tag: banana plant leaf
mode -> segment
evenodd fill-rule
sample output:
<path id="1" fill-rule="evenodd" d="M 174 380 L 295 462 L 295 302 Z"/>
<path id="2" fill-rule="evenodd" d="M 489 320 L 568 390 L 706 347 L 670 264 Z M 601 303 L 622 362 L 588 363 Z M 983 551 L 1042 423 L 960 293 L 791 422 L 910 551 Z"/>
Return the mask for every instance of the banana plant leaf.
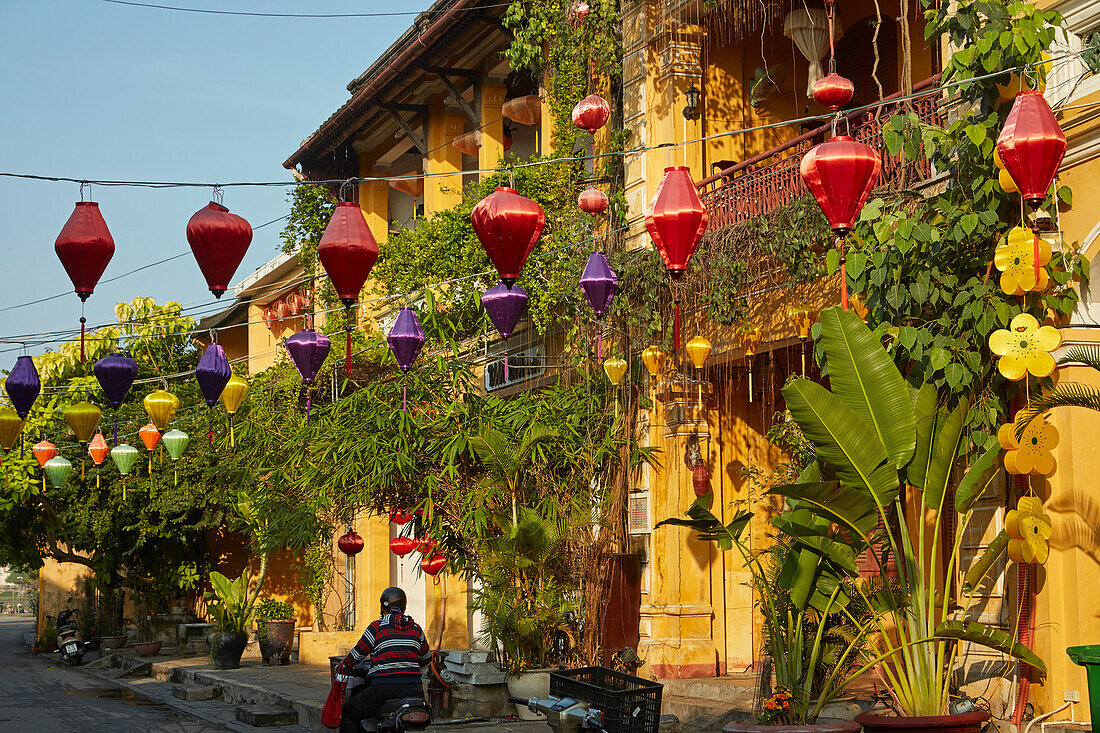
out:
<path id="1" fill-rule="evenodd" d="M 1001 453 L 1001 448 L 996 438 L 992 438 L 990 447 L 972 464 L 955 491 L 955 510 L 961 514 L 967 514 L 995 480 L 1001 469 L 1000 457 Z"/>
<path id="2" fill-rule="evenodd" d="M 922 491 L 924 505 L 934 510 L 940 509 L 951 478 L 952 470 L 956 463 L 969 403 L 964 397 L 950 413 L 941 407 L 928 417 L 922 416 L 921 424 L 918 428 L 918 445 L 914 459 L 907 471 L 908 482 Z M 918 403 L 926 392 L 925 385 L 918 396 Z"/>
<path id="3" fill-rule="evenodd" d="M 874 334 L 855 313 L 835 306 L 822 310 L 819 319 L 822 333 L 821 342 L 826 354 L 832 392 L 854 411 L 874 432 L 897 468 L 903 468 L 913 456 L 916 444 L 915 417 L 908 387 L 894 363 Z"/>
<path id="4" fill-rule="evenodd" d="M 836 482 L 788 484 L 772 488 L 768 493 L 778 495 L 797 500 L 813 508 L 814 513 L 854 530 L 867 537 L 878 524 L 880 517 L 874 501 L 866 492 L 856 490 Z"/>
<path id="5" fill-rule="evenodd" d="M 685 527 L 698 531 L 700 539 L 716 542 L 719 548 L 723 550 L 732 549 L 753 516 L 751 512 L 742 511 L 727 525 L 711 512 L 713 494 L 708 494 L 697 499 L 687 510 L 688 519 L 678 518 L 669 518 L 656 523 L 655 528 L 668 525 Z"/>
<path id="6" fill-rule="evenodd" d="M 1009 541 L 1009 537 L 1006 530 L 1002 529 L 977 560 L 966 573 L 962 588 L 963 595 L 969 595 L 974 593 L 993 565 L 1006 552 Z"/>
<path id="7" fill-rule="evenodd" d="M 935 637 L 967 641 L 1004 653 L 1024 662 L 1041 671 L 1046 671 L 1045 662 L 1035 653 L 1004 631 L 975 622 L 952 621 L 943 622 L 936 630 Z"/>

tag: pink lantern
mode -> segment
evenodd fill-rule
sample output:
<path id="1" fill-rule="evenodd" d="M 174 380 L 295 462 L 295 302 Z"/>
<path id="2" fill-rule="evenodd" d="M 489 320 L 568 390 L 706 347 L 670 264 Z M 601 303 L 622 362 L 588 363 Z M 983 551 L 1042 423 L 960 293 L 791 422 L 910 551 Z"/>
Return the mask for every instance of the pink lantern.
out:
<path id="1" fill-rule="evenodd" d="M 578 198 L 578 207 L 584 212 L 593 216 L 597 216 L 606 212 L 609 207 L 609 198 L 604 192 L 596 188 L 590 188 L 581 192 Z"/>
<path id="2" fill-rule="evenodd" d="M 572 119 L 575 126 L 592 134 L 605 125 L 610 117 L 610 108 L 606 100 L 598 95 L 590 94 L 579 102 L 572 111 Z"/>

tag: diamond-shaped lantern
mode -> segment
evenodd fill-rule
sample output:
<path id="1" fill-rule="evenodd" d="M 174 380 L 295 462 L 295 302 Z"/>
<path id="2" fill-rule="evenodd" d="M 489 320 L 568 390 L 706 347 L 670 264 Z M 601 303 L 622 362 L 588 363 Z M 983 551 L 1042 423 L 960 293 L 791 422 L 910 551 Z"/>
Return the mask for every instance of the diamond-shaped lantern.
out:
<path id="1" fill-rule="evenodd" d="M 537 203 L 521 195 L 510 187 L 497 187 L 494 192 L 476 204 L 471 213 L 471 222 L 478 238 L 506 287 L 511 288 L 517 279 L 545 224 L 545 213 Z"/>

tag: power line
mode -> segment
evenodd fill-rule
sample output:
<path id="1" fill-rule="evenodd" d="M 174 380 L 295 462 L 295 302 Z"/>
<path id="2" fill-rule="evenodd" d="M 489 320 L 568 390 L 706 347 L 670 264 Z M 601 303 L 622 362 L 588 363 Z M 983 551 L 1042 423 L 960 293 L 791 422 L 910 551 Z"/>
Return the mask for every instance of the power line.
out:
<path id="1" fill-rule="evenodd" d="M 150 3 L 136 2 L 129 0 L 102 0 L 106 2 L 118 5 L 198 14 L 274 18 L 321 19 L 389 17 L 430 15 L 442 14 L 451 11 L 443 9 L 439 10 L 377 12 L 355 13 L 283 13 L 219 10 L 165 5 Z M 494 8 L 508 7 L 511 3 L 500 3 L 489 5 L 481 5 L 470 8 L 457 9 L 458 12 L 474 12 Z"/>

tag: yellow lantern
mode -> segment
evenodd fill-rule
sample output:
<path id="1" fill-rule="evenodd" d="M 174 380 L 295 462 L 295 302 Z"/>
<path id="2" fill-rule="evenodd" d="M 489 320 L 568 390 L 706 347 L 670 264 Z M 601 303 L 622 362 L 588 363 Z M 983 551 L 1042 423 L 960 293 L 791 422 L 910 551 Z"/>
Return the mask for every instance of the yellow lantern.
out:
<path id="1" fill-rule="evenodd" d="M 664 354 L 657 345 L 651 345 L 642 352 L 641 356 L 644 364 L 652 377 L 656 377 L 661 370 L 663 364 Z"/>
<path id="2" fill-rule="evenodd" d="M 144 401 L 144 406 L 151 420 L 158 430 L 163 433 L 173 418 L 179 406 L 179 399 L 173 394 L 162 389 L 149 394 Z"/>
<path id="3" fill-rule="evenodd" d="M 79 443 L 84 444 L 89 443 L 94 435 L 102 417 L 102 409 L 86 401 L 81 401 L 62 410 L 64 417 L 76 436 Z"/>
<path id="4" fill-rule="evenodd" d="M 850 296 L 849 301 L 850 308 L 861 320 L 866 321 L 869 310 L 863 300 L 862 295 L 857 293 Z"/>
<path id="5" fill-rule="evenodd" d="M 614 385 L 618 385 L 621 381 L 627 369 L 627 362 L 621 358 L 615 357 L 610 357 L 603 362 L 604 370 L 608 378 Z"/>
<path id="6" fill-rule="evenodd" d="M 1006 193 L 1010 194 L 1018 192 L 1018 188 L 1013 178 L 1006 169 L 1001 168 L 998 172 L 998 182 L 1000 186 Z"/>
<path id="7" fill-rule="evenodd" d="M 749 363 L 748 374 L 748 402 L 753 402 L 753 357 L 762 339 L 762 330 L 760 326 L 749 323 L 743 323 L 738 330 L 738 340 L 740 345 L 744 350 Z"/>
<path id="8" fill-rule="evenodd" d="M 240 405 L 243 401 L 248 391 L 248 382 L 243 378 L 237 375 L 232 375 L 228 381 L 221 394 L 220 398 L 229 415 L 231 447 L 235 446 L 232 417 L 238 409 Z"/>
<path id="9" fill-rule="evenodd" d="M 1029 89 L 1036 89 L 1041 93 L 1045 92 L 1047 85 L 1046 78 L 1052 67 L 1049 55 L 1043 51 L 1040 55 L 1041 61 L 1034 70 L 1034 78 L 1026 78 L 1017 73 L 1009 75 L 1005 84 L 997 84 L 999 98 L 1002 103 L 1013 101 L 1019 92 Z"/>
<path id="10" fill-rule="evenodd" d="M 24 422 L 18 415 L 15 410 L 9 407 L 5 407 L 0 410 L 0 445 L 4 450 L 9 451 L 14 447 L 15 442 L 19 439 Z"/>
<path id="11" fill-rule="evenodd" d="M 697 369 L 701 369 L 705 364 L 712 350 L 712 345 L 710 341 L 700 336 L 696 336 L 686 344 L 685 349 L 690 359 Z"/>
<path id="12" fill-rule="evenodd" d="M 797 304 L 791 306 L 788 310 L 788 314 L 792 321 L 799 338 L 804 340 L 809 337 L 814 319 L 813 311 L 806 304 Z"/>

